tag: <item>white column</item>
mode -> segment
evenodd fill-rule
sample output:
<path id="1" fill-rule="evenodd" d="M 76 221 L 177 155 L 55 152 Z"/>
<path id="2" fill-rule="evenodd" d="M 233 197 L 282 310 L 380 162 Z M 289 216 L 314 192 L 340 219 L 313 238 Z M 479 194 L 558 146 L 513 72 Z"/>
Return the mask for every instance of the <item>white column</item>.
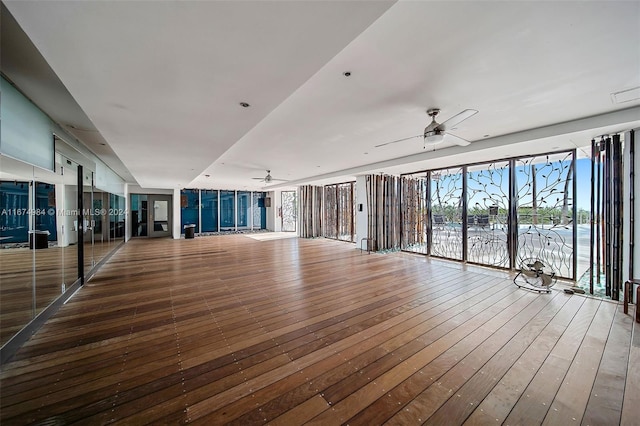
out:
<path id="1" fill-rule="evenodd" d="M 173 212 L 172 219 L 172 233 L 173 239 L 180 239 L 182 231 L 181 226 L 181 205 L 180 192 L 181 192 L 179 188 L 175 188 L 173 191 L 172 208 Z"/>
<path id="2" fill-rule="evenodd" d="M 355 237 L 356 247 L 360 249 L 362 238 L 367 238 L 368 230 L 368 215 L 366 189 L 366 175 L 361 175 L 356 177 L 355 189 L 356 199 L 356 228 Z"/>

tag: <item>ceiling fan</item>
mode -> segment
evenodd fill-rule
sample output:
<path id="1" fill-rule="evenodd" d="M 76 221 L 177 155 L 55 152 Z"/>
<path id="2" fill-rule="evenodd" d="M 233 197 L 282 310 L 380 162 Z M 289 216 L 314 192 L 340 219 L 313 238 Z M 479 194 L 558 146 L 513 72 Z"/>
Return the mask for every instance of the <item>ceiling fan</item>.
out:
<path id="1" fill-rule="evenodd" d="M 427 144 L 431 144 L 435 145 L 441 143 L 445 137 L 452 142 L 461 146 L 466 146 L 470 144 L 470 142 L 462 138 L 455 136 L 447 131 L 463 121 L 478 113 L 478 110 L 467 109 L 441 123 L 436 122 L 436 117 L 439 113 L 441 109 L 435 108 L 427 110 L 427 114 L 432 118 L 432 122 L 426 127 L 423 134 L 396 140 L 380 144 L 375 146 L 376 148 L 404 141 L 415 138 L 423 138 L 425 148 Z"/>
<path id="2" fill-rule="evenodd" d="M 273 181 L 287 181 L 283 179 L 276 179 L 271 176 L 270 171 L 271 170 L 266 170 L 267 174 L 265 177 L 259 178 L 261 177 L 255 177 L 251 179 L 258 180 L 265 183 L 269 183 Z"/>

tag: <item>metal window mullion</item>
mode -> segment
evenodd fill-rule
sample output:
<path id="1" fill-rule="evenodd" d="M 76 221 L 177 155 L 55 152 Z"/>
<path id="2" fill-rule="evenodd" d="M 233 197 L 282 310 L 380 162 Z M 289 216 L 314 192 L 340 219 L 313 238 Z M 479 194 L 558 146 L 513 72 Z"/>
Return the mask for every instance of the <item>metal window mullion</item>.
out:
<path id="1" fill-rule="evenodd" d="M 572 185 L 572 189 L 573 193 L 571 198 L 572 200 L 572 211 L 573 233 L 573 239 L 572 256 L 573 260 L 572 269 L 572 277 L 575 282 L 579 278 L 577 277 L 578 249 L 577 222 L 577 151 L 575 148 L 572 152 L 572 164 L 571 162 L 572 171 L 571 175 L 573 180 Z"/>
<path id="2" fill-rule="evenodd" d="M 622 197 L 622 188 L 621 175 L 622 163 L 620 134 L 613 135 L 612 146 L 613 157 L 612 160 L 612 184 L 613 198 L 612 211 L 613 233 L 612 262 L 613 266 L 612 283 L 612 300 L 619 300 L 619 296 L 622 278 L 622 230 L 621 221 L 623 204 Z"/>
<path id="3" fill-rule="evenodd" d="M 629 216 L 629 227 L 630 231 L 629 238 L 629 273 L 628 280 L 634 279 L 635 230 L 635 220 L 634 216 L 635 212 L 635 194 L 634 196 L 635 187 L 635 131 L 631 130 L 629 133 L 629 159 L 630 179 Z M 627 295 L 627 300 L 631 299 L 633 295 Z"/>
<path id="4" fill-rule="evenodd" d="M 596 200 L 595 223 L 596 243 L 595 241 L 596 261 L 596 281 L 598 285 L 601 283 L 602 261 L 601 257 L 602 253 L 602 240 L 601 242 L 602 234 L 602 201 L 603 199 L 602 194 L 603 190 L 602 185 L 602 180 L 603 168 L 601 151 L 603 147 L 603 139 L 596 145 Z"/>
<path id="5" fill-rule="evenodd" d="M 84 231 L 84 226 L 82 212 L 83 214 L 83 178 L 84 174 L 82 165 L 77 165 L 77 186 L 78 184 L 77 193 L 77 221 L 78 225 L 76 230 L 77 234 L 78 268 L 78 276 L 80 279 L 80 285 L 84 285 L 84 237 L 83 239 Z"/>
<path id="6" fill-rule="evenodd" d="M 468 260 L 468 220 L 467 189 L 467 166 L 462 166 L 462 195 L 461 193 L 462 200 L 462 225 L 461 229 L 462 233 L 462 261 L 465 262 Z"/>
<path id="7" fill-rule="evenodd" d="M 425 205 L 427 210 L 427 248 L 426 253 L 429 257 L 431 254 L 431 249 L 433 238 L 432 231 L 433 233 L 432 218 L 431 191 L 431 171 L 426 171 L 426 190 L 425 188 L 426 196 L 426 201 Z"/>
<path id="8" fill-rule="evenodd" d="M 202 233 L 202 190 L 198 189 L 198 231 Z"/>
<path id="9" fill-rule="evenodd" d="M 594 272 L 593 274 L 594 263 L 595 225 L 595 202 L 596 180 L 596 166 L 595 168 L 596 144 L 595 139 L 591 139 L 591 188 L 590 211 L 590 263 L 589 272 L 590 276 L 589 281 L 589 288 L 590 294 L 594 294 Z M 577 182 L 577 176 L 576 176 L 574 187 L 574 191 L 576 190 Z M 574 205 L 578 203 L 574 203 Z"/>
<path id="10" fill-rule="evenodd" d="M 508 241 L 509 263 L 509 269 L 513 270 L 516 269 L 517 250 L 518 238 L 518 229 L 517 206 L 518 204 L 516 182 L 516 168 L 515 159 L 511 159 L 509 162 L 509 198 L 508 203 L 509 207 L 508 212 Z"/>

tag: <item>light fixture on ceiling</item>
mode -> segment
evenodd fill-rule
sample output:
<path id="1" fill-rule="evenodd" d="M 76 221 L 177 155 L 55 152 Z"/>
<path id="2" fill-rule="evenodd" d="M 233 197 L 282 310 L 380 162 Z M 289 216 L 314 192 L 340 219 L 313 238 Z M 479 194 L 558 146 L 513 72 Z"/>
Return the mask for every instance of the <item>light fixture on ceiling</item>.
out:
<path id="1" fill-rule="evenodd" d="M 436 129 L 436 130 L 430 132 L 426 132 L 424 136 L 424 140 L 425 144 L 438 144 L 442 142 L 444 138 L 444 135 Z"/>
<path id="2" fill-rule="evenodd" d="M 468 146 L 470 142 L 448 132 L 449 129 L 454 127 L 461 122 L 478 113 L 478 110 L 467 109 L 441 123 L 436 122 L 436 117 L 441 110 L 437 108 L 431 108 L 426 112 L 432 119 L 431 123 L 425 128 L 423 134 L 400 139 L 375 145 L 376 148 L 416 138 L 423 138 L 424 142 L 424 148 L 428 144 L 436 145 L 442 142 L 446 135 L 455 145 Z"/>
<path id="3" fill-rule="evenodd" d="M 347 71 L 343 72 L 343 74 L 345 77 L 349 77 L 351 76 L 351 72 L 350 71 Z"/>
<path id="4" fill-rule="evenodd" d="M 246 102 L 240 102 L 239 105 L 245 108 L 251 107 L 250 106 L 250 104 Z"/>
<path id="5" fill-rule="evenodd" d="M 440 124 L 435 121 L 435 117 L 439 114 L 440 110 L 436 108 L 432 108 L 427 111 L 427 114 L 432 118 L 432 122 L 426 127 L 423 134 L 424 136 L 424 144 L 438 144 L 442 142 L 444 138 L 444 132 Z"/>

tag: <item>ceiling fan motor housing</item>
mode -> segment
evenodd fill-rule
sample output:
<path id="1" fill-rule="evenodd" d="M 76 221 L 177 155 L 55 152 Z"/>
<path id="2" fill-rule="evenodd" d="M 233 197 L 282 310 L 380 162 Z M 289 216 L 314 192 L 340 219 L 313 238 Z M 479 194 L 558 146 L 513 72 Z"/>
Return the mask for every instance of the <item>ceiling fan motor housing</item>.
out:
<path id="1" fill-rule="evenodd" d="M 437 126 L 433 127 L 431 125 L 425 128 L 424 135 L 424 141 L 426 145 L 426 143 L 433 144 L 437 144 L 442 142 L 444 138 L 444 132 Z"/>

